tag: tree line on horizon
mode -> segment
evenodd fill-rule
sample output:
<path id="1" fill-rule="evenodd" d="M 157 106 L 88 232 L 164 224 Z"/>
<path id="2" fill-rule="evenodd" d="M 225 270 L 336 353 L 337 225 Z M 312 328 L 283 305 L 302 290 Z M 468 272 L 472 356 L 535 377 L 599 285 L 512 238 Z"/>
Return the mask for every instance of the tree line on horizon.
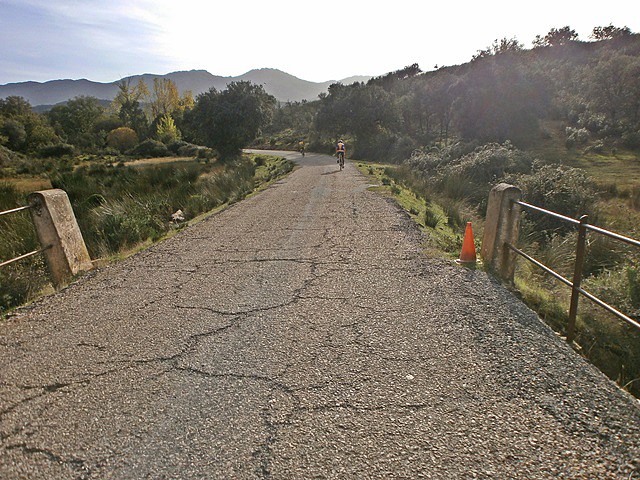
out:
<path id="1" fill-rule="evenodd" d="M 11 151 L 33 157 L 50 158 L 69 156 L 82 153 L 114 155 L 145 156 L 188 155 L 203 154 L 225 158 L 236 156 L 257 134 L 270 119 L 277 100 L 260 86 L 245 81 L 233 82 L 221 91 L 212 88 L 194 98 L 190 90 L 180 94 L 175 83 L 171 79 L 155 78 L 151 92 L 141 79 L 136 85 L 124 80 L 118 84 L 118 93 L 110 105 L 94 97 L 84 96 L 76 97 L 43 113 L 36 113 L 23 97 L 11 96 L 0 100 L 0 145 Z M 210 147 L 213 151 L 205 152 L 202 147 Z"/>
<path id="2" fill-rule="evenodd" d="M 235 82 L 222 92 L 212 89 L 195 98 L 189 91 L 180 94 L 171 79 L 155 79 L 151 92 L 144 82 L 121 81 L 116 98 L 108 106 L 94 97 L 77 97 L 42 114 L 35 113 L 28 102 L 19 96 L 0 99 L 0 145 L 13 151 L 41 157 L 57 157 L 81 152 L 143 155 L 192 154 L 198 150 L 192 145 L 211 147 L 223 156 L 234 155 L 261 133 L 273 134 L 289 129 L 295 137 L 303 137 L 319 148 L 325 148 L 339 137 L 349 136 L 353 153 L 361 158 L 400 161 L 409 157 L 416 148 L 446 144 L 454 139 L 479 144 L 509 141 L 525 147 L 545 132 L 539 127 L 544 120 L 564 122 L 567 146 L 580 146 L 592 140 L 619 144 L 627 148 L 640 148 L 640 39 L 629 28 L 609 26 L 593 28 L 592 42 L 581 42 L 570 27 L 552 29 L 544 36 L 538 35 L 529 51 L 515 38 L 497 40 L 490 46 L 479 50 L 467 64 L 424 72 L 415 64 L 364 83 L 334 84 L 315 101 L 290 103 L 278 106 L 275 99 L 261 87 L 245 82 Z"/>
<path id="3" fill-rule="evenodd" d="M 340 137 L 349 136 L 354 156 L 374 160 L 401 161 L 409 157 L 415 149 L 459 141 L 478 145 L 509 140 L 517 146 L 528 147 L 549 133 L 542 127 L 545 122 L 558 122 L 566 128 L 562 133 L 568 147 L 584 146 L 591 141 L 603 145 L 612 144 L 637 150 L 640 146 L 640 36 L 625 28 L 610 26 L 593 28 L 592 42 L 578 41 L 576 32 L 569 27 L 554 29 L 544 36 L 537 36 L 531 49 L 527 49 L 515 38 L 497 40 L 490 46 L 478 51 L 468 63 L 425 72 L 416 64 L 367 81 L 350 85 L 334 84 L 315 102 L 290 103 L 281 107 L 265 137 L 287 131 L 294 137 L 303 136 L 319 148 Z"/>

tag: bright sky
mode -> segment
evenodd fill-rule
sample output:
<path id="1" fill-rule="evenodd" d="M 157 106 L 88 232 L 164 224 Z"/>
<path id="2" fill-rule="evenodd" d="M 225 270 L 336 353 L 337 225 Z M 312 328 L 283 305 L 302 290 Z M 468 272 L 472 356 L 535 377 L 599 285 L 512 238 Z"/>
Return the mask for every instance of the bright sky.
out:
<path id="1" fill-rule="evenodd" d="M 0 0 L 0 84 L 32 80 L 39 81 L 66 78 L 111 82 L 126 76 L 145 73 L 163 74 L 180 70 L 204 69 L 215 75 L 236 76 L 255 68 L 276 68 L 306 80 L 318 82 L 339 79 L 354 75 L 380 75 L 417 62 L 426 71 L 438 66 L 465 63 L 480 49 L 488 47 L 496 39 L 515 37 L 528 49 L 536 35 L 544 36 L 550 29 L 569 26 L 579 34 L 579 39 L 587 40 L 594 26 L 628 26 L 634 33 L 640 33 L 640 4 L 635 0 L 539 0 L 532 2 L 515 2 L 511 0 L 461 1 L 395 0 L 380 3 L 370 0 L 210 0 Z"/>

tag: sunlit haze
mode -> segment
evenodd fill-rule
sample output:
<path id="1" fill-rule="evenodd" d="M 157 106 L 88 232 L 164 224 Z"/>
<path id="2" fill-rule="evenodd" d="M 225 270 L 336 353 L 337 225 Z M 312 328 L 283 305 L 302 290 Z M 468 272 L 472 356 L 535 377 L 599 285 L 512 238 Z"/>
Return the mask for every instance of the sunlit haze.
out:
<path id="1" fill-rule="evenodd" d="M 496 39 L 516 37 L 527 49 L 537 34 L 543 36 L 552 28 L 572 27 L 586 42 L 594 26 L 626 26 L 636 33 L 640 31 L 640 8 L 630 0 L 597 2 L 545 0 L 516 4 L 512 1 L 486 1 L 434 2 L 399 0 L 382 4 L 368 0 L 328 0 L 321 2 L 282 0 L 250 0 L 230 2 L 186 0 L 112 0 L 108 2 L 93 0 L 0 0 L 0 84 L 32 80 L 43 81 L 61 78 L 86 78 L 93 81 L 110 82 L 126 76 L 144 73 L 163 74 L 180 70 L 204 69 L 215 75 L 236 76 L 255 68 L 276 68 L 306 80 L 319 82 L 357 75 L 380 75 L 417 62 L 423 70 L 467 62 L 480 49 L 488 47 Z"/>

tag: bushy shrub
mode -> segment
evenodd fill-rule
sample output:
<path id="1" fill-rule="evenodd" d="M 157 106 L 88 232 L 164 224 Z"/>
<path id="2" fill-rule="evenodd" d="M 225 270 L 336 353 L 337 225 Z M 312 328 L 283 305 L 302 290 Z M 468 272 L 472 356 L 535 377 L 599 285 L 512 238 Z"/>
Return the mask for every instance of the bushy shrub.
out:
<path id="1" fill-rule="evenodd" d="M 630 304 L 636 311 L 636 316 L 640 309 L 640 271 L 638 268 L 628 267 L 626 270 L 628 286 L 627 291 Z"/>
<path id="2" fill-rule="evenodd" d="M 425 211 L 424 220 L 426 226 L 430 228 L 435 229 L 439 224 L 442 219 L 438 212 L 428 207 L 427 207 Z"/>
<path id="3" fill-rule="evenodd" d="M 447 165 L 444 173 L 456 177 L 465 177 L 473 180 L 475 184 L 493 185 L 501 179 L 508 173 L 512 174 L 525 173 L 530 171 L 533 161 L 529 154 L 515 148 L 508 141 L 503 144 L 487 144 L 477 148 L 472 152 L 463 156 Z"/>
<path id="4" fill-rule="evenodd" d="M 9 309 L 26 301 L 43 288 L 48 283 L 48 275 L 44 265 L 44 258 L 39 255 L 0 268 L 0 316 Z M 24 211 L 0 217 L 0 261 L 9 260 L 27 252 L 38 249 L 39 245 L 29 212 Z M 0 182 L 0 211 L 12 209 L 26 204 L 26 198 L 11 184 Z"/>
<path id="5" fill-rule="evenodd" d="M 132 149 L 127 152 L 127 154 L 136 157 L 144 158 L 145 157 L 151 158 L 156 157 L 161 157 L 170 156 L 170 153 L 166 145 L 159 141 L 151 139 L 147 139 L 137 145 Z"/>
<path id="6" fill-rule="evenodd" d="M 566 127 L 565 132 L 566 137 L 565 144 L 567 148 L 572 148 L 576 146 L 584 145 L 588 141 L 590 136 L 589 131 L 585 128 L 580 128 Z"/>
<path id="7" fill-rule="evenodd" d="M 106 147 L 100 151 L 100 159 L 108 162 L 112 162 L 122 160 L 121 153 L 120 151 L 114 148 L 110 147 Z"/>
<path id="8" fill-rule="evenodd" d="M 623 133 L 621 138 L 623 146 L 630 149 L 640 149 L 640 131 L 628 131 Z"/>
<path id="9" fill-rule="evenodd" d="M 182 146 L 178 149 L 177 154 L 178 155 L 180 156 L 197 157 L 201 149 L 202 148 L 192 144 L 189 144 Z"/>
<path id="10" fill-rule="evenodd" d="M 512 175 L 525 173 L 529 171 L 533 162 L 529 155 L 513 147 L 510 143 L 500 144 L 489 144 L 478 147 L 472 151 L 457 157 L 451 156 L 465 150 L 461 149 L 451 150 L 446 149 L 427 151 L 417 151 L 406 164 L 411 167 L 436 190 L 451 199 L 464 200 L 474 204 L 480 212 L 485 210 L 489 191 L 492 187 L 504 179 L 505 175 Z"/>
<path id="11" fill-rule="evenodd" d="M 136 198 L 132 194 L 116 200 L 109 200 L 92 211 L 92 222 L 96 232 L 94 249 L 103 255 L 133 246 L 148 239 L 156 240 L 168 231 L 171 206 L 168 197 L 162 193 Z"/>
<path id="12" fill-rule="evenodd" d="M 605 134 L 611 130 L 611 126 L 608 122 L 606 117 L 604 114 L 596 113 L 592 111 L 586 111 L 579 115 L 578 124 L 585 129 L 592 133 Z"/>
<path id="13" fill-rule="evenodd" d="M 181 132 L 177 127 L 173 118 L 169 113 L 161 115 L 157 120 L 156 127 L 156 135 L 158 139 L 166 145 L 177 142 L 181 139 Z"/>
<path id="14" fill-rule="evenodd" d="M 605 150 L 605 145 L 603 141 L 598 141 L 593 144 L 586 147 L 585 149 L 585 153 L 595 153 L 602 154 Z"/>
<path id="15" fill-rule="evenodd" d="M 120 127 L 110 131 L 107 135 L 106 142 L 108 146 L 115 149 L 119 152 L 124 152 L 133 148 L 137 145 L 139 140 L 136 132 L 132 129 L 128 127 Z"/>
<path id="16" fill-rule="evenodd" d="M 0 117 L 0 133 L 1 139 L 0 143 L 13 150 L 19 151 L 23 148 L 27 141 L 27 133 L 23 124 L 16 120 L 9 118 L 5 119 Z"/>
<path id="17" fill-rule="evenodd" d="M 450 160 L 444 156 L 437 150 L 426 150 L 422 149 L 414 151 L 411 157 L 405 161 L 405 165 L 417 174 L 425 178 L 433 178 L 440 174 L 440 168 Z"/>
<path id="18" fill-rule="evenodd" d="M 185 157 L 196 157 L 200 148 L 203 148 L 198 146 L 182 140 L 178 140 L 168 144 L 167 147 L 170 152 L 175 155 Z"/>
<path id="19" fill-rule="evenodd" d="M 630 193 L 629 199 L 629 203 L 631 207 L 636 209 L 640 209 L 640 186 L 633 186 Z"/>
<path id="20" fill-rule="evenodd" d="M 253 159 L 254 162 L 257 167 L 265 165 L 266 161 L 266 157 L 262 155 L 255 155 Z"/>
<path id="21" fill-rule="evenodd" d="M 572 218 L 576 218 L 585 214 L 589 215 L 594 213 L 595 195 L 595 187 L 584 171 L 576 168 L 554 165 L 542 165 L 536 164 L 531 174 L 520 176 L 514 179 L 516 184 L 522 189 L 524 198 L 527 202 Z M 535 221 L 538 230 L 548 231 L 555 230 L 566 232 L 575 227 L 568 223 L 543 214 L 527 211 L 526 215 Z"/>
<path id="22" fill-rule="evenodd" d="M 393 159 L 394 162 L 399 162 L 404 160 L 410 157 L 412 153 L 418 146 L 414 140 L 407 136 L 396 136 L 390 148 L 389 155 L 390 159 Z"/>
<path id="23" fill-rule="evenodd" d="M 49 145 L 42 147 L 39 151 L 39 155 L 44 158 L 60 157 L 67 156 L 71 156 L 75 154 L 75 149 L 72 145 L 64 143 L 58 143 L 60 144 Z"/>
<path id="24" fill-rule="evenodd" d="M 214 149 L 205 147 L 198 147 L 197 154 L 197 158 L 200 159 L 210 160 L 216 158 L 220 157 L 219 156 L 218 152 Z"/>
<path id="25" fill-rule="evenodd" d="M 354 146 L 354 158 L 364 158 L 375 161 L 382 161 L 390 163 L 398 163 L 410 157 L 417 144 L 409 137 L 382 130 L 368 137 L 358 137 Z"/>

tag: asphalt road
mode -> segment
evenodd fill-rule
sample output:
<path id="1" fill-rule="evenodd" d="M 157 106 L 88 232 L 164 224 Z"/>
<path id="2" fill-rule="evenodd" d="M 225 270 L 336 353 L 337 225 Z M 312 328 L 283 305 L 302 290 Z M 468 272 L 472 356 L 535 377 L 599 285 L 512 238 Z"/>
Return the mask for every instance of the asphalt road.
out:
<path id="1" fill-rule="evenodd" d="M 236 479 L 557 478 L 640 478 L 640 405 L 577 355 L 507 291 L 483 273 L 423 256 L 421 233 L 395 205 L 367 189 L 367 182 L 349 162 L 342 173 L 331 157 L 310 154 L 300 161 L 302 167 L 270 188 L 129 259 L 91 273 L 63 291 L 38 302 L 0 325 L 0 479 Z"/>

